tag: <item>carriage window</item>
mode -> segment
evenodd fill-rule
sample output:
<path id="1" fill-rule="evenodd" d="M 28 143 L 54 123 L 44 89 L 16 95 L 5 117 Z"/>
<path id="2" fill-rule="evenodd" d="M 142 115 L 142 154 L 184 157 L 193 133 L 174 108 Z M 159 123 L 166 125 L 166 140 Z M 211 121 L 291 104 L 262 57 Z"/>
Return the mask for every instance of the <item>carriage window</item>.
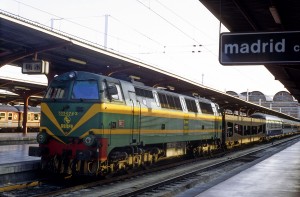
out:
<path id="1" fill-rule="evenodd" d="M 227 137 L 232 137 L 233 135 L 233 123 L 231 122 L 227 122 Z"/>
<path id="2" fill-rule="evenodd" d="M 234 133 L 237 133 L 241 135 L 243 134 L 243 126 L 238 124 L 235 124 L 234 127 Z"/>
<path id="3" fill-rule="evenodd" d="M 39 114 L 34 114 L 34 120 L 39 120 Z"/>
<path id="4" fill-rule="evenodd" d="M 258 132 L 258 127 L 256 126 L 252 126 L 252 134 L 257 134 L 258 133 L 257 130 Z"/>
<path id="5" fill-rule="evenodd" d="M 31 113 L 27 113 L 27 120 L 29 120 L 30 122 L 31 118 Z"/>
<path id="6" fill-rule="evenodd" d="M 8 120 L 12 120 L 12 116 L 13 117 L 12 113 L 8 113 Z"/>
<path id="7" fill-rule="evenodd" d="M 99 99 L 98 86 L 97 81 L 93 80 L 89 80 L 87 81 L 75 81 L 74 84 L 72 92 L 72 99 Z"/>
<path id="8" fill-rule="evenodd" d="M 5 113 L 0 113 L 0 120 L 5 120 Z"/>

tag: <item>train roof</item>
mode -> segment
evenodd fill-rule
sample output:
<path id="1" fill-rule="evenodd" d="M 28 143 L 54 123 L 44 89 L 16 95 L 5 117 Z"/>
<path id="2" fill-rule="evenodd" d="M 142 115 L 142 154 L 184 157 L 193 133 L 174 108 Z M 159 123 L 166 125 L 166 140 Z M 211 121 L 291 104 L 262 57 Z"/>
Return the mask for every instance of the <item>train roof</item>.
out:
<path id="1" fill-rule="evenodd" d="M 255 113 L 251 115 L 251 117 L 256 118 L 260 118 L 268 120 L 280 120 L 281 122 L 282 119 L 276 116 L 266 114 L 260 113 Z"/>
<path id="2" fill-rule="evenodd" d="M 8 112 L 18 112 L 18 109 L 13 106 L 9 105 L 0 105 L 0 111 L 3 112 L 3 111 Z"/>
<path id="3" fill-rule="evenodd" d="M 182 96 L 186 98 L 189 98 L 199 100 L 200 102 L 207 103 L 212 103 L 212 101 L 208 99 L 198 96 L 194 97 L 183 94 L 182 94 L 175 92 L 171 91 L 173 90 L 163 89 L 157 88 L 145 85 L 144 84 L 137 81 L 133 81 L 129 78 L 117 79 L 119 78 L 110 77 L 99 74 L 92 73 L 84 71 L 70 71 L 72 72 L 67 72 L 62 74 L 53 79 L 56 80 L 65 80 L 70 77 L 69 76 L 69 75 L 74 72 L 76 75 L 77 79 L 81 80 L 86 78 L 87 77 L 93 79 L 98 78 L 109 79 L 113 81 L 118 81 L 130 83 L 135 87 L 150 90 L 154 90 L 157 92 L 167 93 L 168 94 Z"/>
<path id="4" fill-rule="evenodd" d="M 28 112 L 31 112 L 40 113 L 41 110 L 40 107 L 36 107 L 28 106 Z M 24 112 L 24 106 L 23 105 L 19 105 L 17 106 L 12 106 L 14 107 L 18 110 L 16 111 L 23 112 Z"/>

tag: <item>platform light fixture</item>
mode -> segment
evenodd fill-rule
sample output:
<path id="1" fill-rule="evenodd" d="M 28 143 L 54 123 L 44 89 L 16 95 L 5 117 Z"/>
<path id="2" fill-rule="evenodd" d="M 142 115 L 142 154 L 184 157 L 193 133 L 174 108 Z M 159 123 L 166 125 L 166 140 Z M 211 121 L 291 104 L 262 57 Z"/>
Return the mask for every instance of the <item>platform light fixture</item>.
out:
<path id="1" fill-rule="evenodd" d="M 171 86 L 167 86 L 168 89 L 172 91 L 176 90 L 175 89 L 175 87 Z"/>
<path id="2" fill-rule="evenodd" d="M 275 23 L 280 24 L 281 24 L 281 20 L 278 12 L 276 7 L 275 6 L 271 6 L 270 8 L 269 6 L 269 9 L 273 18 L 275 22 Z"/>
<path id="3" fill-rule="evenodd" d="M 139 80 L 142 79 L 138 76 L 130 75 L 129 78 L 133 80 Z"/>
<path id="4" fill-rule="evenodd" d="M 68 61 L 73 62 L 78 64 L 85 65 L 88 63 L 85 61 L 73 58 L 68 58 Z"/>
<path id="5" fill-rule="evenodd" d="M 31 90 L 29 88 L 21 86 L 14 86 L 14 89 L 19 90 Z"/>

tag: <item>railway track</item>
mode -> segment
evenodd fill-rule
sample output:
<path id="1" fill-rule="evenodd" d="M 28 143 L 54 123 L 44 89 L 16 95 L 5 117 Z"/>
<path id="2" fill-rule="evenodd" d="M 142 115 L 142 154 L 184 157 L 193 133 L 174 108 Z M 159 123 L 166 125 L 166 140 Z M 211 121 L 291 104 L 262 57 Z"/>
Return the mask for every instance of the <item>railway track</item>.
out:
<path id="1" fill-rule="evenodd" d="M 217 183 L 261 161 L 300 140 L 300 135 L 290 138 L 258 146 L 228 154 L 222 157 L 202 160 L 202 161 L 197 160 L 180 161 L 165 165 L 159 166 L 149 169 L 100 180 L 74 184 L 69 180 L 65 180 L 55 183 L 41 181 L 34 187 L 26 187 L 23 189 L 17 189 L 10 191 L 0 193 L 0 196 L 59 196 L 64 194 L 64 196 L 143 196 L 147 195 L 154 196 L 175 195 L 184 191 L 198 184 L 202 184 L 204 190 Z"/>

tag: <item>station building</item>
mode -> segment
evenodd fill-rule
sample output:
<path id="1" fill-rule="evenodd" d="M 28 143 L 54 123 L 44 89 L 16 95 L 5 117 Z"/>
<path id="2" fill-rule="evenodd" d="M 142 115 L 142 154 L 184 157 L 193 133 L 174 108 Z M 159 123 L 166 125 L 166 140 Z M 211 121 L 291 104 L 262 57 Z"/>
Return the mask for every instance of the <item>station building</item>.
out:
<path id="1" fill-rule="evenodd" d="M 245 100 L 265 107 L 281 112 L 299 119 L 300 117 L 300 105 L 297 100 L 295 100 L 291 94 L 289 92 L 285 91 L 281 91 L 277 92 L 274 96 L 268 96 L 259 91 L 245 92 L 243 92 L 239 94 L 233 91 L 227 91 L 226 93 L 231 95 Z"/>

